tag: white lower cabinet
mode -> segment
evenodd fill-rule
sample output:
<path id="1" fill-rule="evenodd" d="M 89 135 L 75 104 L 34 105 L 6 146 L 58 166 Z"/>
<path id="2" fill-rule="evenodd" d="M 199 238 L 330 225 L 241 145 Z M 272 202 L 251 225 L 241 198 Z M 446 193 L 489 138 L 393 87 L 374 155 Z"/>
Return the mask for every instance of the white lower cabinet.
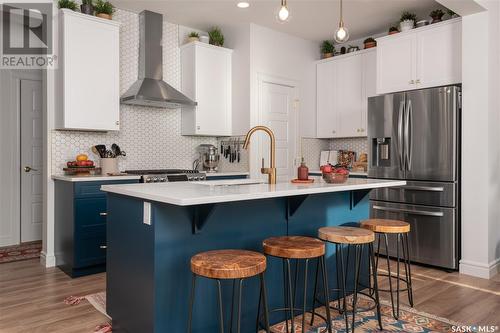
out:
<path id="1" fill-rule="evenodd" d="M 56 79 L 57 94 L 56 107 L 56 129 L 64 129 L 102 131 L 119 130 L 120 110 L 119 50 L 119 22 L 103 19 L 61 8 L 59 12 L 60 17 L 59 34 L 59 61 Z"/>
<path id="2" fill-rule="evenodd" d="M 367 50 L 336 57 L 318 62 L 317 67 L 317 138 L 358 137 L 366 136 L 367 120 L 367 97 L 375 95 L 376 80 L 375 75 L 376 55 L 375 50 Z"/>
<path id="3" fill-rule="evenodd" d="M 181 91 L 199 104 L 194 108 L 187 108 L 182 110 L 182 135 L 225 136 L 231 135 L 232 129 L 232 50 L 194 41 L 181 47 Z"/>

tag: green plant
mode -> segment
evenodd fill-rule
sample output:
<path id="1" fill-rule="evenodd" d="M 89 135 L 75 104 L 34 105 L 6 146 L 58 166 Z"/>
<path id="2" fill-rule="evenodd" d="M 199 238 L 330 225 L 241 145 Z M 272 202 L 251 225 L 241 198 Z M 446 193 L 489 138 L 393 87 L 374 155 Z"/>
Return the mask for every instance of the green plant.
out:
<path id="1" fill-rule="evenodd" d="M 112 15 L 115 9 L 113 5 L 110 2 L 102 0 L 97 0 L 95 3 L 94 7 L 96 15 L 97 14 L 103 14 Z"/>
<path id="2" fill-rule="evenodd" d="M 209 40 L 210 44 L 218 46 L 223 46 L 224 44 L 224 37 L 219 27 L 213 27 L 208 33 L 210 41 Z"/>
<path id="3" fill-rule="evenodd" d="M 82 0 L 82 4 L 85 5 L 91 5 L 92 7 L 93 3 L 93 0 Z"/>
<path id="4" fill-rule="evenodd" d="M 58 7 L 60 8 L 64 8 L 69 9 L 74 11 L 77 9 L 77 5 L 75 1 L 71 0 L 59 0 L 58 3 Z"/>
<path id="5" fill-rule="evenodd" d="M 193 31 L 194 32 L 191 32 L 188 36 L 188 37 L 199 38 L 199 34 L 198 33 Z"/>
<path id="6" fill-rule="evenodd" d="M 430 17 L 435 18 L 441 19 L 444 15 L 445 13 L 440 9 L 436 9 L 438 10 L 434 10 L 430 13 Z"/>
<path id="7" fill-rule="evenodd" d="M 335 52 L 335 48 L 332 42 L 328 40 L 324 40 L 321 45 L 320 49 L 322 54 L 334 53 Z"/>
<path id="8" fill-rule="evenodd" d="M 389 32 L 393 32 L 398 31 L 400 30 L 396 27 L 395 26 L 391 26 L 389 29 Z"/>
<path id="9" fill-rule="evenodd" d="M 371 36 L 370 38 L 368 38 L 364 40 L 364 44 L 377 42 L 375 40 L 375 38 L 374 40 Z"/>
<path id="10" fill-rule="evenodd" d="M 416 14 L 415 14 L 407 11 L 403 12 L 401 16 L 400 21 L 401 22 L 408 20 L 412 20 L 415 23 L 417 19 Z"/>
<path id="11" fill-rule="evenodd" d="M 447 14 L 451 17 L 453 17 L 457 15 L 453 10 L 449 9 L 447 9 Z"/>

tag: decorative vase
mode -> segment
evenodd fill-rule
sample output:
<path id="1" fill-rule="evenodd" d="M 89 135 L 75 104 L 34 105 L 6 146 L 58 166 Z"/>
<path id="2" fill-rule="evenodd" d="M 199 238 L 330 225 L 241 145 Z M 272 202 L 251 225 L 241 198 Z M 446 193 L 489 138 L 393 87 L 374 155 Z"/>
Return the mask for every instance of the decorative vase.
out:
<path id="1" fill-rule="evenodd" d="M 322 58 L 324 59 L 329 58 L 334 56 L 334 54 L 332 53 L 322 53 Z"/>
<path id="2" fill-rule="evenodd" d="M 93 15 L 94 11 L 94 9 L 92 5 L 88 4 L 82 4 L 80 5 L 81 13 L 89 15 Z"/>
<path id="3" fill-rule="evenodd" d="M 200 42 L 208 44 L 209 42 L 209 37 L 207 36 L 200 36 Z"/>
<path id="4" fill-rule="evenodd" d="M 113 17 L 109 14 L 102 13 L 98 13 L 97 15 L 96 13 L 96 16 L 101 18 L 111 20 L 112 18 Z"/>
<path id="5" fill-rule="evenodd" d="M 200 40 L 199 37 L 188 37 L 188 41 L 189 43 L 193 42 L 196 42 Z"/>
<path id="6" fill-rule="evenodd" d="M 370 43 L 365 43 L 364 46 L 365 49 L 367 49 L 371 48 L 376 47 L 377 43 L 376 45 L 376 42 L 368 42 Z"/>
<path id="7" fill-rule="evenodd" d="M 414 28 L 415 22 L 412 20 L 405 20 L 401 22 L 400 23 L 400 31 L 403 32 L 408 31 Z"/>
<path id="8" fill-rule="evenodd" d="M 442 16 L 436 16 L 432 17 L 431 25 L 432 24 L 437 23 L 442 21 Z"/>

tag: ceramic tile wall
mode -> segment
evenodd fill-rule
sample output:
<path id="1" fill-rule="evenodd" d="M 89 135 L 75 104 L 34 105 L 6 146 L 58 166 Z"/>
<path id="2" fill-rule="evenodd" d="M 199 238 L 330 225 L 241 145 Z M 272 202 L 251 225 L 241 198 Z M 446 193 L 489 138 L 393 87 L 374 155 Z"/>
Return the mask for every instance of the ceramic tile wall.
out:
<path id="1" fill-rule="evenodd" d="M 356 152 L 358 157 L 362 153 L 368 153 L 368 148 L 367 137 L 361 138 L 344 138 L 332 139 L 330 142 L 330 150 L 350 150 Z"/>
<path id="2" fill-rule="evenodd" d="M 329 139 L 302 138 L 301 142 L 302 154 L 306 163 L 310 170 L 319 170 L 320 155 L 321 151 L 325 150 L 329 150 L 330 143 Z"/>
<path id="3" fill-rule="evenodd" d="M 73 159 L 79 153 L 87 153 L 92 159 L 98 160 L 91 152 L 90 147 L 96 144 L 105 144 L 109 146 L 113 143 L 117 143 L 127 153 L 127 157 L 120 159 L 119 164 L 120 170 L 152 168 L 190 168 L 194 159 L 197 157 L 196 148 L 199 144 L 206 143 L 217 144 L 217 139 L 208 137 L 189 137 L 181 136 L 181 110 L 174 110 L 160 109 L 136 106 L 121 105 L 121 130 L 117 132 L 100 133 L 92 132 L 64 131 L 55 131 L 51 132 L 52 150 L 52 174 L 61 174 L 66 161 Z M 137 78 L 139 31 L 138 15 L 127 11 L 117 10 L 113 19 L 122 23 L 120 34 L 120 87 L 121 93 L 125 92 Z M 164 80 L 176 88 L 180 87 L 180 68 L 179 29 L 177 25 L 164 22 L 163 29 L 164 43 L 163 62 Z M 236 171 L 248 169 L 248 160 L 245 156 L 246 162 L 238 164 L 222 163 L 221 167 Z"/>

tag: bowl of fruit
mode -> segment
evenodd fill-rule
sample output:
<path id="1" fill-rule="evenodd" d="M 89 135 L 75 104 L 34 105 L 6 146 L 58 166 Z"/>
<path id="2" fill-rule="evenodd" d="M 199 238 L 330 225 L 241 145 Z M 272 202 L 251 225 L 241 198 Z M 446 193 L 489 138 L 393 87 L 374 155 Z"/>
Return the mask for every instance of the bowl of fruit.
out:
<path id="1" fill-rule="evenodd" d="M 346 168 L 340 167 L 334 167 L 331 165 L 325 165 L 321 167 L 322 175 L 323 179 L 328 183 L 338 184 L 343 183 L 347 181 L 349 176 L 349 172 Z"/>
<path id="2" fill-rule="evenodd" d="M 85 154 L 79 154 L 74 161 L 68 161 L 66 165 L 67 165 L 67 167 L 63 169 L 66 173 L 71 174 L 90 174 L 91 171 L 96 171 L 96 169 L 95 165 L 93 161 L 88 159 L 88 156 Z"/>

